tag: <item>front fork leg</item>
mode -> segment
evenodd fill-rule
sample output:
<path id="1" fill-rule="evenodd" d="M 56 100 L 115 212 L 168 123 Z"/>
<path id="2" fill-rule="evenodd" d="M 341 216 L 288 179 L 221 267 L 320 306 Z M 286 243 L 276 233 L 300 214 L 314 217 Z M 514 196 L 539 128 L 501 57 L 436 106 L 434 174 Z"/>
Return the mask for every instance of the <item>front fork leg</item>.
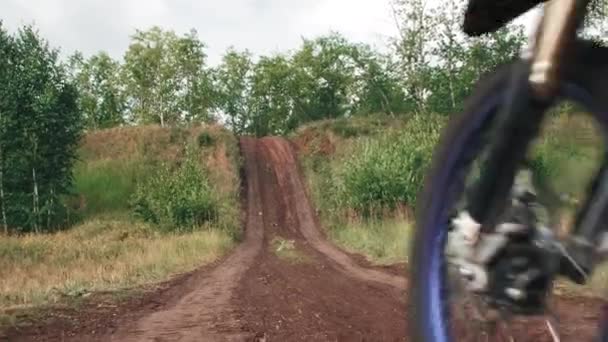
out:
<path id="1" fill-rule="evenodd" d="M 526 156 L 530 143 L 538 135 L 545 112 L 551 103 L 550 101 L 543 101 L 534 96 L 528 78 L 530 69 L 523 63 L 513 74 L 510 87 L 504 102 L 503 111 L 499 114 L 495 128 L 496 136 L 489 148 L 487 158 L 483 161 L 482 172 L 478 180 L 467 193 L 467 209 L 471 217 L 482 225 L 482 232 L 491 233 L 499 216 L 503 211 L 510 197 L 509 193 L 512 188 L 517 170 Z M 565 246 L 565 255 L 560 264 L 561 273 L 578 283 L 584 284 L 593 268 L 598 246 L 602 242 L 603 234 L 608 232 L 608 152 L 587 193 L 589 194 L 575 221 L 574 230 Z"/>
<path id="2" fill-rule="evenodd" d="M 475 221 L 482 224 L 482 231 L 486 232 L 491 231 L 497 218 L 504 209 L 509 197 L 517 170 L 521 163 L 525 159 L 530 142 L 538 135 L 541 123 L 548 104 L 537 100 L 533 97 L 529 80 L 529 66 L 521 63 L 513 72 L 510 86 L 505 98 L 502 110 L 499 114 L 495 128 L 495 137 L 489 148 L 487 158 L 483 161 L 482 170 L 480 177 L 467 194 L 468 212 Z"/>

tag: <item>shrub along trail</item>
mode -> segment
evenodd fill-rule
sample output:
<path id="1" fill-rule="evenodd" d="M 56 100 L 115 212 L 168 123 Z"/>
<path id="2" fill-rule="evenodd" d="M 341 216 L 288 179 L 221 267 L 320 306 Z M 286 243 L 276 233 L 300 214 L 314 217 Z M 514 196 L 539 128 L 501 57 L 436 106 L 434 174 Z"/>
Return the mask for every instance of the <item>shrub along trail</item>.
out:
<path id="1" fill-rule="evenodd" d="M 364 266 L 326 241 L 321 232 L 304 187 L 292 147 L 287 141 L 279 138 L 250 139 L 242 138 L 241 147 L 245 159 L 246 215 L 244 241 L 234 252 L 215 265 L 206 267 L 168 282 L 160 289 L 136 299 L 128 300 L 118 306 L 104 305 L 99 301 L 92 300 L 78 309 L 60 311 L 45 323 L 11 331 L 4 337 L 9 341 L 334 341 L 407 341 L 407 326 L 406 279 L 395 270 Z M 591 301 L 567 299 L 558 304 L 558 312 L 568 312 L 565 337 L 583 338 L 588 336 L 593 318 L 587 311 L 594 305 Z M 546 341 L 542 327 L 527 332 L 532 341 Z"/>

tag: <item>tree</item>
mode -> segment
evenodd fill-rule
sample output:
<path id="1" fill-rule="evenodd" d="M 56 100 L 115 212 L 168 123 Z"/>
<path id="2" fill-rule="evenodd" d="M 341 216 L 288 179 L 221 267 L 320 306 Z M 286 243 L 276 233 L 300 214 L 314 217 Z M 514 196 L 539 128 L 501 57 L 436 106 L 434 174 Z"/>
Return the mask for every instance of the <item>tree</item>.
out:
<path id="1" fill-rule="evenodd" d="M 462 85 L 468 81 L 461 79 L 460 70 L 465 62 L 467 51 L 467 42 L 460 29 L 462 20 L 461 13 L 463 13 L 465 3 L 461 1 L 451 0 L 443 3 L 441 9 L 434 13 L 438 16 L 437 25 L 437 37 L 435 45 L 432 50 L 433 55 L 438 57 L 437 65 L 431 70 L 429 87 L 432 93 L 427 100 L 428 107 L 432 108 L 432 111 L 440 113 L 452 113 L 459 110 L 463 100 L 463 89 Z"/>
<path id="2" fill-rule="evenodd" d="M 198 38 L 196 30 L 191 30 L 189 33 L 173 42 L 173 48 L 175 55 L 178 77 L 180 79 L 179 100 L 178 105 L 185 121 L 189 123 L 196 122 L 206 122 L 210 120 L 210 110 L 213 104 L 213 97 L 212 87 L 209 70 L 204 69 L 206 56 L 204 50 L 205 46 Z"/>
<path id="3" fill-rule="evenodd" d="M 302 46 L 292 54 L 277 54 L 273 56 L 263 56 L 254 64 L 248 51 L 240 52 L 230 48 L 224 56 L 222 62 L 214 72 L 214 87 L 217 93 L 217 109 L 227 117 L 230 126 L 238 133 L 252 133 L 258 136 L 273 134 L 284 134 L 307 122 L 315 120 L 349 116 L 357 113 L 364 114 L 380 112 L 393 113 L 404 108 L 403 93 L 395 77 L 387 71 L 388 58 L 374 53 L 369 46 L 351 43 L 336 32 L 329 35 L 303 41 Z"/>
<path id="4" fill-rule="evenodd" d="M 132 37 L 132 41 L 125 56 L 124 77 L 132 108 L 133 113 L 139 122 L 146 123 L 153 122 L 158 123 L 162 126 L 186 121 L 209 120 L 208 113 L 211 106 L 209 73 L 204 69 L 205 61 L 204 45 L 198 38 L 195 30 L 179 38 L 173 31 L 164 31 L 158 27 L 154 27 L 146 31 L 137 30 Z"/>
<path id="5" fill-rule="evenodd" d="M 354 104 L 354 99 L 350 97 L 349 91 L 352 87 L 355 80 L 354 72 L 357 66 L 352 57 L 354 47 L 344 37 L 337 33 L 332 33 L 312 40 L 304 40 L 302 47 L 296 52 L 293 58 L 293 62 L 297 75 L 297 83 L 305 94 L 298 103 L 299 112 L 298 119 L 299 123 L 326 118 L 334 118 L 341 117 L 348 113 L 352 113 L 352 108 Z"/>
<path id="6" fill-rule="evenodd" d="M 398 78 L 389 72 L 391 65 L 391 60 L 389 56 L 383 56 L 373 52 L 369 46 L 365 45 L 359 45 L 353 52 L 352 58 L 357 66 L 355 88 L 352 93 L 356 99 L 355 106 L 352 113 L 361 115 L 377 113 L 381 113 L 393 115 L 403 112 L 406 108 L 405 99 L 405 95 L 400 86 Z"/>
<path id="7" fill-rule="evenodd" d="M 461 111 L 464 101 L 481 75 L 494 70 L 498 65 L 508 62 L 516 57 L 524 43 L 523 29 L 519 26 L 509 25 L 491 34 L 478 38 L 468 38 L 461 32 L 462 14 L 466 3 L 461 0 L 452 0 L 433 6 L 422 0 L 407 1 L 395 0 L 393 5 L 396 21 L 401 35 L 395 42 L 395 51 L 402 73 L 402 83 L 408 98 L 414 106 L 409 107 L 419 111 L 430 111 L 445 114 L 449 114 Z"/>
<path id="8" fill-rule="evenodd" d="M 32 27 L 24 27 L 10 40 L 3 39 L 5 45 L 2 62 L 7 68 L 3 69 L 8 82 L 0 84 L 0 113 L 2 113 L 3 159 L 10 167 L 5 177 L 2 189 L 6 200 L 3 204 L 6 226 L 26 231 L 50 229 L 61 224 L 61 215 L 63 208 L 60 197 L 68 192 L 72 183 L 72 168 L 76 155 L 76 149 L 82 132 L 82 118 L 78 109 L 76 88 L 68 82 L 66 72 L 58 61 L 58 51 L 50 48 Z"/>
<path id="9" fill-rule="evenodd" d="M 14 44 L 13 40 L 2 27 L 2 23 L 0 20 L 0 69 L 6 72 L 0 72 L 0 211 L 2 228 L 4 233 L 8 234 L 7 205 L 8 207 L 6 188 L 7 170 L 6 166 L 8 165 L 7 161 L 9 156 L 7 150 L 10 145 L 9 127 L 12 127 L 12 122 L 13 117 L 8 114 L 14 106 L 13 98 L 11 93 L 12 77 L 12 73 L 8 71 L 12 69 L 12 64 L 15 59 L 14 54 Z"/>
<path id="10" fill-rule="evenodd" d="M 259 136 L 263 136 L 271 134 L 283 134 L 294 128 L 291 125 L 291 118 L 294 112 L 294 104 L 297 94 L 294 88 L 298 86 L 295 82 L 292 65 L 286 56 L 281 55 L 277 55 L 273 57 L 261 57 L 259 61 L 254 66 L 251 77 L 250 108 L 251 121 L 249 130 Z"/>
<path id="11" fill-rule="evenodd" d="M 73 82 L 78 87 L 80 95 L 79 100 L 79 106 L 85 118 L 87 128 L 94 129 L 113 127 L 124 123 L 126 114 L 126 97 L 125 90 L 120 78 L 121 67 L 119 63 L 111 58 L 106 52 L 101 52 L 85 60 L 81 53 L 77 53 L 70 57 L 69 63 Z"/>
<path id="12" fill-rule="evenodd" d="M 125 56 L 125 68 L 127 88 L 131 97 L 134 116 L 141 122 L 158 122 L 162 127 L 167 122 L 175 122 L 177 109 L 175 94 L 177 90 L 177 73 L 176 66 L 172 63 L 170 53 L 171 43 L 178 38 L 173 32 L 166 32 L 156 26 L 147 31 L 137 30 L 131 39 L 132 41 Z"/>
<path id="13" fill-rule="evenodd" d="M 248 50 L 240 52 L 230 48 L 223 57 L 221 63 L 214 72 L 215 82 L 217 107 L 221 114 L 227 116 L 229 126 L 238 134 L 249 133 L 249 127 L 251 123 L 249 108 L 249 98 L 251 90 L 251 74 L 253 70 L 253 64 L 251 54 Z"/>
<path id="14" fill-rule="evenodd" d="M 471 92 L 474 85 L 483 74 L 493 72 L 498 65 L 506 63 L 517 57 L 524 43 L 523 29 L 519 26 L 509 25 L 495 32 L 479 38 L 468 38 L 461 32 L 462 18 L 465 2 L 457 0 L 445 1 L 435 13 L 438 17 L 437 36 L 432 51 L 432 59 L 436 61 L 432 66 L 429 83 L 430 96 L 426 99 L 429 110 L 444 114 L 450 114 L 463 111 L 463 105 L 466 98 Z"/>
<path id="15" fill-rule="evenodd" d="M 399 34 L 398 38 L 393 41 L 394 52 L 397 57 L 399 70 L 402 76 L 402 85 L 405 91 L 410 110 L 426 111 L 426 98 L 429 92 L 428 86 L 432 72 L 430 67 L 435 31 L 437 24 L 437 16 L 433 15 L 432 10 L 425 0 L 393 0 L 392 5 L 393 14 Z"/>

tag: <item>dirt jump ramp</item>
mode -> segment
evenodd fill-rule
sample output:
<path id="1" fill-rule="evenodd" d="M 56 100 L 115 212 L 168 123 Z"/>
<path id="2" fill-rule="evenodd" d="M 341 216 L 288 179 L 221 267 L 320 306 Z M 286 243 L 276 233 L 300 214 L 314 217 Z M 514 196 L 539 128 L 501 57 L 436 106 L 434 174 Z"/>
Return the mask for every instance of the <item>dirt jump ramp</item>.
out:
<path id="1" fill-rule="evenodd" d="M 305 341 L 410 341 L 407 335 L 408 313 L 406 299 L 406 278 L 394 270 L 389 271 L 367 265 L 327 241 L 308 196 L 293 146 L 285 139 L 272 137 L 260 139 L 241 138 L 240 143 L 244 161 L 244 237 L 242 243 L 229 255 L 214 265 L 204 267 L 171 284 L 168 289 L 147 295 L 141 300 L 109 313 L 102 312 L 94 307 L 81 312 L 68 324 L 62 321 L 12 332 L 9 336 L 10 341 Z M 570 313 L 571 326 L 568 332 L 573 336 L 587 336 L 590 317 L 575 314 L 590 308 L 589 301 L 575 301 L 564 302 L 559 311 Z M 539 330 L 532 340 L 543 341 L 543 332 Z"/>

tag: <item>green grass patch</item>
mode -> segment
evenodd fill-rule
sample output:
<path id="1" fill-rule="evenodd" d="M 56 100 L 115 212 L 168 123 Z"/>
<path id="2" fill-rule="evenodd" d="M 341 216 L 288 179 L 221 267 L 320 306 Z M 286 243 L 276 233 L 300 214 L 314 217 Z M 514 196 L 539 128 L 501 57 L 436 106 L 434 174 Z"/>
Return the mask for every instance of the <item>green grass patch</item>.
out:
<path id="1" fill-rule="evenodd" d="M 371 210 L 377 208 L 389 208 L 393 209 L 403 203 L 414 207 L 427 167 L 429 166 L 433 150 L 438 140 L 440 125 L 438 118 L 417 116 L 409 121 L 407 129 L 391 132 L 379 138 L 364 139 L 357 142 L 350 156 L 346 158 L 337 172 L 338 195 L 342 205 L 366 214 Z"/>
<path id="2" fill-rule="evenodd" d="M 376 125 L 373 118 L 366 124 L 361 117 L 349 123 L 344 120 L 329 121 L 310 127 L 315 129 L 314 140 L 307 139 L 311 133 L 305 129 L 299 131 L 295 141 L 323 141 L 325 137 L 334 137 L 339 134 L 340 139 L 333 139 L 336 151 L 331 155 L 316 153 L 314 149 L 302 149 L 309 152 L 300 156 L 312 198 L 330 237 L 341 246 L 352 251 L 362 253 L 379 262 L 402 261 L 407 257 L 407 243 L 411 234 L 407 226 L 413 226 L 413 222 L 396 218 L 394 214 L 404 208 L 414 208 L 441 131 L 446 123 L 445 119 L 431 114 L 409 116 L 401 124 Z M 589 178 L 597 167 L 602 145 L 589 120 L 579 116 L 560 116 L 549 119 L 544 128 L 543 134 L 536 142 L 532 153 L 535 178 L 556 193 L 567 193 L 578 199 L 582 198 Z M 355 134 L 350 134 L 351 127 L 366 127 Z M 568 208 L 561 208 L 560 215 Z M 378 131 L 369 127 L 381 127 Z"/>
<path id="3" fill-rule="evenodd" d="M 82 195 L 82 203 L 74 203 L 79 206 L 85 206 L 82 209 L 85 216 L 92 216 L 96 214 L 117 212 L 129 210 L 129 202 L 130 196 L 134 193 L 138 181 L 146 176 L 146 169 L 150 169 L 151 167 L 146 168 L 144 160 L 138 159 L 122 160 L 103 159 L 99 160 L 84 161 L 77 164 L 75 171 L 75 192 Z"/>
<path id="4" fill-rule="evenodd" d="M 171 169 L 165 164 L 146 181 L 140 183 L 133 197 L 134 210 L 137 217 L 152 223 L 161 230 L 168 231 L 181 231 L 194 229 L 206 224 L 212 224 L 218 220 L 218 205 L 208 178 L 207 173 L 198 162 L 196 157 L 191 149 L 186 158 L 178 168 Z"/>
<path id="5" fill-rule="evenodd" d="M 382 220 L 362 220 L 348 223 L 343 226 L 333 227 L 329 232 L 331 239 L 344 249 L 352 252 L 361 253 L 369 258 L 371 262 L 382 264 L 388 264 L 407 261 L 409 254 L 409 242 L 413 227 L 411 223 L 404 219 L 393 218 Z"/>
<path id="6" fill-rule="evenodd" d="M 321 210 L 323 216 L 332 220 L 344 215 L 348 211 L 367 217 L 376 213 L 384 213 L 405 206 L 414 207 L 425 174 L 428 167 L 445 118 L 432 115 L 425 116 L 419 115 L 411 118 L 404 124 L 389 126 L 383 134 L 347 139 L 336 145 L 336 152 L 332 155 L 310 153 L 300 156 L 314 201 Z"/>

